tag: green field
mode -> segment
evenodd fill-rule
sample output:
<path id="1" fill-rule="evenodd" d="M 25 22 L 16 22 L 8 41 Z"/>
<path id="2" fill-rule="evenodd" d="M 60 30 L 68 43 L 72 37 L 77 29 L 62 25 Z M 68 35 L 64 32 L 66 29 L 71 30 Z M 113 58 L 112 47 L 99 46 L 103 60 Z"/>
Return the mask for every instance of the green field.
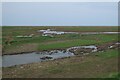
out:
<path id="1" fill-rule="evenodd" d="M 118 34 L 90 34 L 86 35 L 76 34 L 70 34 L 56 35 L 53 37 L 51 37 L 47 36 L 47 37 L 40 35 L 42 34 L 37 32 L 37 31 L 43 29 L 50 29 L 58 31 L 62 31 L 82 32 L 114 32 L 118 31 L 118 27 L 114 26 L 107 27 L 101 26 L 103 27 L 97 26 L 99 27 L 83 26 L 85 27 L 73 26 L 50 26 L 34 27 L 26 26 L 28 27 L 20 26 L 13 27 L 9 26 L 5 26 L 3 27 L 2 28 L 2 37 L 3 43 L 2 41 L 3 54 L 2 52 L 3 55 L 8 54 L 15 54 L 24 52 L 41 51 L 47 50 L 64 49 L 75 46 L 88 45 L 95 45 L 97 46 L 102 45 L 104 46 L 110 43 L 114 42 L 118 42 Z M 21 65 L 3 68 L 3 78 L 31 78 L 29 77 L 36 78 L 118 78 L 118 74 L 120 74 L 118 71 L 118 58 L 119 56 L 118 49 L 114 48 L 115 49 L 108 49 L 102 52 L 95 52 L 95 53 L 83 56 L 77 56 L 61 59 L 54 60 L 52 61 L 40 62 L 28 64 Z M 29 34 L 34 34 L 34 36 L 30 38 L 18 38 L 15 36 L 22 35 L 31 35 Z M 6 44 L 6 41 L 11 41 L 11 44 Z"/>
<path id="2" fill-rule="evenodd" d="M 92 45 L 92 44 L 96 45 L 103 44 L 107 42 L 118 41 L 118 35 L 114 34 L 115 35 L 106 35 L 108 34 L 104 35 L 100 34 L 96 35 L 87 35 L 75 34 L 71 34 L 57 35 L 52 38 L 53 37 L 45 37 L 40 35 L 42 34 L 37 32 L 37 31 L 43 29 L 49 29 L 49 28 L 54 30 L 65 31 L 71 31 L 75 32 L 73 31 L 80 32 L 88 32 L 95 31 L 93 32 L 97 31 L 96 32 L 102 31 L 100 32 L 105 31 L 117 31 L 117 27 L 113 26 L 115 27 L 62 27 L 58 26 L 60 27 L 3 27 L 3 49 L 4 53 L 2 54 L 7 54 L 16 53 L 25 52 L 38 51 L 54 49 L 61 49 L 74 46 L 87 45 Z M 31 35 L 29 34 L 33 34 L 35 35 L 31 38 L 16 38 L 16 36 L 21 35 Z M 8 40 L 12 41 L 11 45 L 7 45 L 6 46 L 5 41 L 8 41 L 6 40 L 10 41 Z M 29 51 L 28 48 L 25 47 L 30 47 L 33 46 Z"/>

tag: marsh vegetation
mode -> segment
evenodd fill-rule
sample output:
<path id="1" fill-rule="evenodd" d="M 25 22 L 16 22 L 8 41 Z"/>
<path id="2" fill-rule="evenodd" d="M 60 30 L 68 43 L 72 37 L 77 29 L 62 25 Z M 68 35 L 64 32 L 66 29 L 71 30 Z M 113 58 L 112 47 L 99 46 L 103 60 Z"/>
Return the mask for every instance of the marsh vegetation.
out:
<path id="1" fill-rule="evenodd" d="M 7 67 L 3 68 L 3 77 L 29 77 L 27 78 L 32 77 L 38 78 L 43 77 L 68 77 L 73 78 L 77 77 L 82 78 L 86 78 L 86 77 L 90 78 L 96 77 L 94 78 L 101 77 L 117 77 L 118 72 L 118 68 L 117 63 L 118 65 L 118 59 L 119 55 L 118 50 L 119 46 L 113 44 L 118 43 L 119 45 L 118 34 L 82 34 L 80 33 L 89 32 L 116 32 L 118 31 L 118 27 L 112 26 L 114 27 L 86 27 L 76 27 L 68 26 L 70 27 L 58 26 L 54 27 L 50 26 L 44 27 L 46 26 L 40 27 L 9 27 L 5 26 L 4 28 L 3 26 L 3 33 L 2 37 L 3 42 L 2 44 L 3 52 L 2 54 L 3 56 L 12 54 L 13 55 L 35 52 L 39 53 L 40 52 L 48 52 L 54 50 L 65 50 L 72 47 L 83 46 L 88 46 L 92 45 L 96 46 L 98 51 L 95 52 L 91 54 L 85 55 L 80 55 L 84 53 L 89 53 L 93 50 L 89 48 L 88 49 L 82 48 L 75 50 L 77 51 L 71 50 L 76 56 L 73 56 L 65 58 L 52 60 L 43 62 L 39 62 L 27 64 L 18 65 L 10 67 Z M 58 31 L 71 32 L 76 32 L 80 34 L 68 34 L 54 35 L 54 37 L 46 36 L 42 36 L 42 33 L 39 33 L 38 30 L 43 30 L 45 29 L 49 29 Z M 15 37 L 20 35 L 27 36 L 31 34 L 35 34 L 31 37 Z"/>

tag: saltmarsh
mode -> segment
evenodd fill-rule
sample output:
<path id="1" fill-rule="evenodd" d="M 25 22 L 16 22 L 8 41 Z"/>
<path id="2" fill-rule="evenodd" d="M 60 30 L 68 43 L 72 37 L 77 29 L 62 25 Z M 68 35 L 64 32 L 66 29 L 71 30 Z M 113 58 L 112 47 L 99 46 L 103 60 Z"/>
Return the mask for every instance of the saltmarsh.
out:
<path id="1" fill-rule="evenodd" d="M 41 36 L 41 33 L 37 32 L 38 30 L 45 29 L 50 29 L 62 31 L 67 31 L 84 32 L 88 32 L 111 31 L 111 32 L 113 31 L 117 31 L 117 27 L 113 26 L 115 27 L 89 27 L 91 28 L 87 27 L 62 27 L 58 26 L 60 27 L 3 27 L 3 33 L 2 37 L 3 43 L 2 41 L 3 48 L 3 52 L 4 50 L 3 54 L 12 53 L 28 52 L 33 51 L 52 50 L 50 49 L 63 49 L 69 47 L 75 46 L 88 45 L 96 45 L 103 44 L 107 42 L 119 41 L 118 40 L 118 34 L 98 34 L 92 35 L 70 34 L 56 35 L 53 37 L 45 36 Z M 15 36 L 22 35 L 31 35 L 29 34 L 33 34 L 35 35 L 31 38 L 18 38 Z M 11 45 L 4 44 L 7 39 L 11 39 L 12 41 Z M 31 46 L 33 48 L 30 48 Z M 30 49 L 28 50 L 29 47 Z"/>
<path id="2" fill-rule="evenodd" d="M 103 52 L 95 52 L 95 53 L 84 56 L 76 56 L 68 58 L 60 59 L 51 61 L 41 62 L 29 64 L 20 65 L 11 67 L 3 68 L 3 78 L 31 78 L 29 77 L 36 78 L 109 78 L 118 77 L 118 56 L 119 58 L 118 50 L 116 49 L 109 49 L 111 50 L 106 50 Z M 16 26 L 18 27 L 3 27 L 3 31 L 2 40 L 3 40 L 2 44 L 3 50 L 3 54 L 19 53 L 24 52 L 35 51 L 39 51 L 55 49 L 63 49 L 68 47 L 86 45 L 99 45 L 110 42 L 117 42 L 118 40 L 118 34 L 103 34 L 89 35 L 73 34 L 57 35 L 53 37 L 45 37 L 41 36 L 41 33 L 38 33 L 37 30 L 44 29 L 51 29 L 59 31 L 66 31 L 85 32 L 102 32 L 106 31 L 109 32 L 113 32 L 118 30 L 118 27 L 112 26 L 114 27 L 74 27 L 59 27 L 44 27 L 46 26 L 40 27 L 23 27 L 25 26 L 20 27 Z M 21 35 L 31 35 L 29 34 L 33 34 L 35 35 L 31 38 L 16 38 L 16 36 Z M 12 41 L 11 45 L 9 45 L 5 44 L 6 39 L 8 39 L 9 37 Z"/>

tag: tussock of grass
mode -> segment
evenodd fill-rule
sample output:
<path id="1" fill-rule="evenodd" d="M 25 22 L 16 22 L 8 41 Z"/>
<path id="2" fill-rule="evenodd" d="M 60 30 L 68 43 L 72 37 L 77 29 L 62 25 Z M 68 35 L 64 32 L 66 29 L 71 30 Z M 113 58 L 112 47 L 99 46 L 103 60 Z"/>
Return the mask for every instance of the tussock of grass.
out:
<path id="1" fill-rule="evenodd" d="M 119 49 L 115 49 L 115 51 L 113 48 L 112 50 L 108 50 L 103 52 L 97 52 L 98 57 L 105 58 L 105 59 L 108 58 L 117 57 L 119 55 L 118 50 Z M 95 54 L 96 54 L 96 53 L 95 52 Z"/>

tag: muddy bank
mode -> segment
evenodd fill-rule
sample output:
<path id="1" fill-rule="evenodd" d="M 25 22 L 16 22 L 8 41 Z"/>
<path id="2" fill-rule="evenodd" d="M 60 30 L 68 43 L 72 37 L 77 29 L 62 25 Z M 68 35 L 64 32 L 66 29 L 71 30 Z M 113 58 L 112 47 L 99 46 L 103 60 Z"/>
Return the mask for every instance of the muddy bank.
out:
<path id="1" fill-rule="evenodd" d="M 84 55 L 88 53 L 97 52 L 97 47 L 93 45 L 89 45 L 91 46 L 80 46 L 68 48 L 67 51 L 74 53 L 76 55 Z"/>
<path id="2" fill-rule="evenodd" d="M 111 49 L 119 49 L 120 47 L 120 43 L 118 42 L 109 42 L 111 43 L 107 43 L 100 45 L 89 47 L 85 47 L 87 48 L 83 47 L 79 48 L 70 49 L 70 52 L 74 53 L 76 55 L 82 55 L 80 56 L 85 55 L 95 52 L 104 51 Z"/>
<path id="3" fill-rule="evenodd" d="M 80 34 L 88 34 L 86 35 L 93 34 L 120 34 L 120 32 L 80 32 Z"/>
<path id="4" fill-rule="evenodd" d="M 120 42 L 113 42 L 109 43 L 106 43 L 102 45 L 97 46 L 98 51 L 104 51 L 109 49 L 113 49 L 120 48 Z"/>

